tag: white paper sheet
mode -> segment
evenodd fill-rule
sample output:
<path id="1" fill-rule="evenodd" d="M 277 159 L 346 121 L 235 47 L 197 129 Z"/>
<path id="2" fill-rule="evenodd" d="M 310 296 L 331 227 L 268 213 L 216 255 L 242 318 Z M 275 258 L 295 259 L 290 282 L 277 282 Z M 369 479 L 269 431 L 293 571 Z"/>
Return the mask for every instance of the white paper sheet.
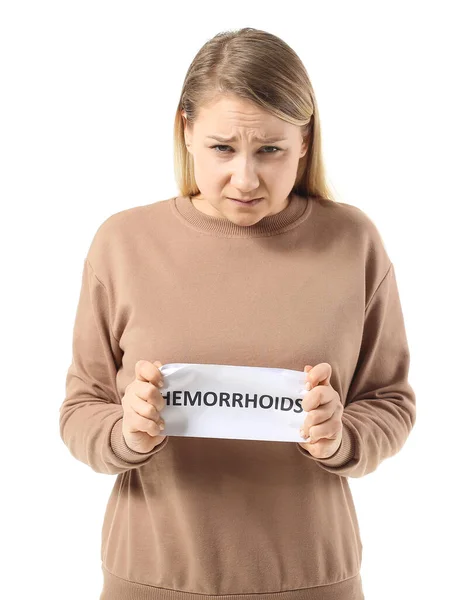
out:
<path id="1" fill-rule="evenodd" d="M 164 378 L 164 387 L 159 389 L 167 404 L 161 413 L 165 423 L 164 435 L 175 436 L 218 438 L 292 442 L 305 442 L 299 433 L 307 414 L 302 408 L 302 399 L 306 393 L 306 374 L 302 371 L 276 368 L 207 364 L 171 363 L 162 366 L 160 370 Z"/>

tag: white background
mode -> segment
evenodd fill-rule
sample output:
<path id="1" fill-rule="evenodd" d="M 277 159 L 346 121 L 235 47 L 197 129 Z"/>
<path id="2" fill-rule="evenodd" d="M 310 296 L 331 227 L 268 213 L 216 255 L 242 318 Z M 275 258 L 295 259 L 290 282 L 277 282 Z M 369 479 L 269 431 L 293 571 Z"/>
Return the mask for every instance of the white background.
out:
<path id="1" fill-rule="evenodd" d="M 461 2 L 270 2 L 137 2 L 99 1 L 23 2 L 16 0 L 0 4 L 0 161 L 2 293 L 2 449 L 3 461 L 1 527 L 4 556 L 1 595 L 6 598 L 97 599 L 101 590 L 100 535 L 104 509 L 115 477 L 98 474 L 72 457 L 58 434 L 58 411 L 64 396 L 64 379 L 71 360 L 71 337 L 85 253 L 98 226 L 114 212 L 178 195 L 173 174 L 173 121 L 186 69 L 201 46 L 219 31 L 252 26 L 281 36 L 301 57 L 313 82 L 321 117 L 325 164 L 338 200 L 361 207 L 378 226 L 396 270 L 411 354 L 410 380 L 417 394 L 417 422 L 402 451 L 365 478 L 350 480 L 364 542 L 362 576 L 366 600 L 457 598 L 464 591 L 465 421 L 465 242 L 465 135 L 464 20 L 460 17 Z"/>

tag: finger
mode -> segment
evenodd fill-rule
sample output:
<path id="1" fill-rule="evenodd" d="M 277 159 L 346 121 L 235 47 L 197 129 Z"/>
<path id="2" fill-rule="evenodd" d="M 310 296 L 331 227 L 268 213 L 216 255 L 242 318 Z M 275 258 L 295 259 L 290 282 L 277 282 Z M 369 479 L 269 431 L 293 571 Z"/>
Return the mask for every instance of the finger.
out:
<path id="1" fill-rule="evenodd" d="M 147 403 L 153 406 L 160 412 L 166 405 L 165 400 L 162 395 L 159 389 L 154 386 L 151 382 L 136 380 L 133 384 L 133 391 L 136 396 Z"/>
<path id="2" fill-rule="evenodd" d="M 336 398 L 336 393 L 334 389 L 330 387 L 326 386 L 317 386 L 310 391 L 305 394 L 302 400 L 302 406 L 303 410 L 307 412 L 312 411 L 318 408 L 319 406 L 330 403 Z"/>
<path id="3" fill-rule="evenodd" d="M 306 374 L 306 378 L 308 382 L 306 385 L 306 389 L 311 389 L 318 385 L 330 385 L 330 379 L 332 372 L 332 368 L 330 364 L 324 362 L 317 365 L 311 368 Z"/>
<path id="4" fill-rule="evenodd" d="M 154 406 L 157 411 L 160 412 L 165 408 L 166 404 L 165 400 L 160 391 L 154 387 L 154 395 L 149 395 L 147 402 Z"/>
<path id="5" fill-rule="evenodd" d="M 310 437 L 310 442 L 314 443 L 322 439 L 336 439 L 339 434 L 341 427 L 341 422 L 333 417 L 332 417 L 323 423 L 310 427 L 309 430 L 304 429 L 307 434 L 306 442 Z"/>
<path id="6" fill-rule="evenodd" d="M 159 436 L 162 430 L 160 426 L 155 422 L 140 415 L 139 415 L 135 410 L 128 428 L 130 432 L 135 433 L 142 431 L 147 433 L 153 437 Z"/>
<path id="7" fill-rule="evenodd" d="M 146 360 L 138 360 L 135 366 L 135 376 L 137 380 L 150 382 L 160 388 L 164 386 L 163 376 L 156 364 Z M 162 366 L 159 360 L 155 362 L 160 363 L 160 366 Z"/>
<path id="8" fill-rule="evenodd" d="M 162 419 L 159 412 L 155 405 L 143 399 L 136 395 L 132 398 L 131 407 L 136 413 L 145 418 L 150 419 L 157 423 Z"/>
<path id="9" fill-rule="evenodd" d="M 329 403 L 309 412 L 306 417 L 304 421 L 303 428 L 306 433 L 309 429 L 309 428 L 322 423 L 333 417 L 337 409 L 330 403 Z"/>

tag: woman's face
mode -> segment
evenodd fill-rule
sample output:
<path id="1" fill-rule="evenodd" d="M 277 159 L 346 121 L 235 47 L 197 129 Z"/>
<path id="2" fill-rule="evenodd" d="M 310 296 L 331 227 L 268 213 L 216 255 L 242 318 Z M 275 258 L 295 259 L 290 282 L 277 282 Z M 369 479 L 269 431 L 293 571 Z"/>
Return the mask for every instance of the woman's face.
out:
<path id="1" fill-rule="evenodd" d="M 227 219 L 239 225 L 253 225 L 266 216 L 276 214 L 288 206 L 289 195 L 295 183 L 299 159 L 307 152 L 307 144 L 303 139 L 299 127 L 288 123 L 264 111 L 249 101 L 233 96 L 224 95 L 207 107 L 201 108 L 197 121 L 188 127 L 185 119 L 185 140 L 188 150 L 193 157 L 195 179 L 200 193 L 192 197 L 193 206 L 207 215 Z M 229 198 L 244 200 L 262 198 L 259 202 L 249 206 L 235 202 Z M 269 141 L 260 141 L 260 137 L 267 138 Z"/>

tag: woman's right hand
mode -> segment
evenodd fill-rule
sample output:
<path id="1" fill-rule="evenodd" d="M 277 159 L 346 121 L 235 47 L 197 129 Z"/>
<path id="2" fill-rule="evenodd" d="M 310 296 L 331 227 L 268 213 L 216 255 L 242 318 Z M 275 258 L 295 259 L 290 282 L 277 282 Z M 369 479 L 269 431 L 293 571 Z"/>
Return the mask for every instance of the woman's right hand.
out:
<path id="1" fill-rule="evenodd" d="M 134 451 L 142 453 L 150 452 L 165 439 L 167 435 L 160 435 L 161 430 L 165 427 L 164 421 L 161 417 L 160 412 L 166 405 L 165 400 L 157 387 L 160 382 L 163 386 L 163 377 L 158 367 L 163 366 L 160 361 L 152 362 L 140 359 L 135 366 L 135 379 L 126 387 L 122 402 L 124 413 L 123 417 L 122 430 L 126 445 Z"/>

